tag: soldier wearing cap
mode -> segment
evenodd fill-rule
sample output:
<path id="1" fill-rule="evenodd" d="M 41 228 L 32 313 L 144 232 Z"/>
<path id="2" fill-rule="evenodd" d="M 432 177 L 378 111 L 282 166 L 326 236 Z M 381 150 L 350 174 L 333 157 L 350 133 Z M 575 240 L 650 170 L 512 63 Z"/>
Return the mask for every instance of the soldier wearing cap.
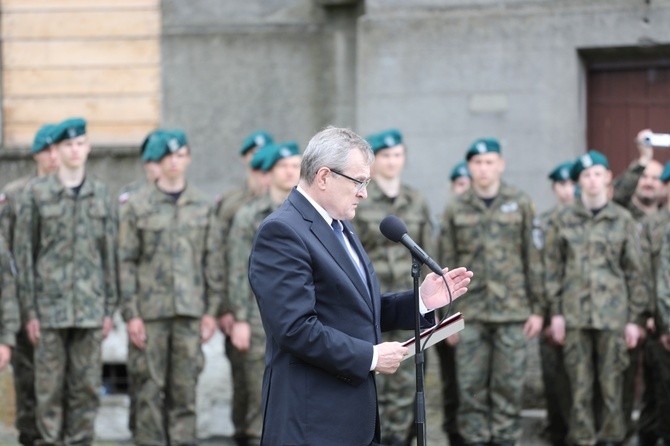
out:
<path id="1" fill-rule="evenodd" d="M 53 143 L 53 136 L 54 124 L 45 124 L 37 132 L 30 150 L 34 160 L 36 169 L 34 173 L 18 179 L 6 185 L 0 193 L 0 231 L 6 242 L 8 248 L 12 253 L 19 198 L 26 185 L 34 178 L 55 172 L 58 167 L 58 156 Z M 35 409 L 36 401 L 34 387 L 34 349 L 26 334 L 25 330 L 21 329 L 16 336 L 16 344 L 13 351 L 12 360 L 16 407 L 16 419 L 15 426 L 19 434 L 19 442 L 25 446 L 32 446 L 39 437 L 39 433 L 35 421 Z M 28 321 L 23 319 L 21 326 Z"/>
<path id="2" fill-rule="evenodd" d="M 230 335 L 230 349 L 226 345 L 227 353 L 231 359 L 233 383 L 233 423 L 235 427 L 235 440 L 238 445 L 258 445 L 261 437 L 263 417 L 261 411 L 262 383 L 264 366 L 265 344 L 265 335 L 256 301 L 250 287 L 247 276 L 248 259 L 250 254 L 254 235 L 261 222 L 281 205 L 293 188 L 299 181 L 301 158 L 297 144 L 292 142 L 277 144 L 268 144 L 258 151 L 252 159 L 252 163 L 268 175 L 269 183 L 268 192 L 250 200 L 242 205 L 234 216 L 228 237 L 226 263 L 228 267 L 228 294 L 231 313 L 234 319 Z"/>
<path id="3" fill-rule="evenodd" d="M 390 129 L 366 136 L 375 157 L 372 169 L 372 180 L 367 187 L 368 199 L 360 202 L 357 208 L 356 218 L 351 221 L 376 270 L 382 293 L 398 289 L 408 289 L 412 287 L 411 267 L 412 261 L 410 252 L 403 246 L 379 236 L 379 224 L 388 214 L 396 215 L 406 223 L 409 235 L 429 252 L 433 242 L 430 211 L 424 197 L 417 191 L 400 180 L 406 162 L 407 150 L 399 130 Z M 415 390 L 415 370 L 411 361 L 405 361 L 393 375 L 377 375 L 379 411 L 382 444 L 396 446 L 408 444 L 413 432 L 413 409 Z M 383 341 L 396 341 L 412 337 L 412 331 L 390 331 L 382 334 Z"/>
<path id="4" fill-rule="evenodd" d="M 52 134 L 60 164 L 57 173 L 35 179 L 26 186 L 19 209 L 14 247 L 20 276 L 20 303 L 28 337 L 35 347 L 35 390 L 37 397 L 36 418 L 41 437 L 38 444 L 90 444 L 94 437 L 94 422 L 98 406 L 102 372 L 101 343 L 112 328 L 112 315 L 117 303 L 114 213 L 109 193 L 105 185 L 86 173 L 86 163 L 91 147 L 86 134 L 86 121 L 80 118 L 70 118 L 57 125 Z"/>
<path id="5" fill-rule="evenodd" d="M 267 131 L 259 130 L 252 133 L 245 138 L 239 151 L 240 159 L 244 167 L 245 175 L 245 184 L 233 189 L 216 200 L 215 213 L 219 219 L 222 232 L 222 237 L 224 245 L 224 252 L 228 232 L 234 216 L 238 209 L 246 202 L 257 196 L 264 194 L 267 190 L 267 175 L 260 170 L 260 157 L 256 163 L 252 163 L 257 152 L 265 146 L 273 142 L 273 138 Z M 230 330 L 232 326 L 233 320 L 228 304 L 226 286 L 228 281 L 224 278 L 224 291 L 219 316 L 219 325 L 226 336 L 226 351 L 228 351 Z M 228 275 L 224 259 L 220 259 L 222 263 L 221 267 L 224 277 Z"/>
<path id="6" fill-rule="evenodd" d="M 135 430 L 133 436 L 135 444 L 196 444 L 196 386 L 204 361 L 201 345 L 212 337 L 216 329 L 215 315 L 220 303 L 221 287 L 220 276 L 210 259 L 221 250 L 218 224 L 207 198 L 186 181 L 186 170 L 191 160 L 190 150 L 176 134 L 166 131 L 159 137 L 150 139 L 144 155 L 158 162 L 160 170 L 157 181 L 135 193 L 121 209 L 119 228 L 119 263 L 123 317 L 126 322 L 129 339 L 129 372 L 136 388 Z"/>
<path id="7" fill-rule="evenodd" d="M 547 423 L 546 432 L 553 446 L 566 445 L 569 413 L 571 405 L 568 379 L 564 364 L 562 347 L 553 340 L 550 325 L 550 315 L 548 309 L 545 315 L 544 327 L 539 343 L 542 377 L 544 388 L 547 411 Z M 548 175 L 557 204 L 539 215 L 534 222 L 534 236 L 543 246 L 544 240 L 544 234 L 551 218 L 564 206 L 573 202 L 575 195 L 575 185 L 570 176 L 573 162 L 569 161 L 558 164 Z"/>
<path id="8" fill-rule="evenodd" d="M 474 141 L 466 153 L 466 158 L 472 178 L 471 188 L 453 200 L 444 211 L 439 240 L 440 259 L 443 264 L 467 264 L 478 273 L 478 279 L 471 282 L 469 299 L 454 302 L 455 310 L 468 315 L 468 323 L 463 331 L 448 340 L 456 346 L 456 367 L 459 392 L 458 426 L 466 444 L 510 445 L 518 441 L 521 432 L 520 419 L 526 355 L 526 339 L 536 336 L 541 330 L 544 311 L 541 276 L 539 268 L 540 253 L 532 235 L 534 212 L 534 206 L 526 194 L 502 181 L 502 174 L 505 166 L 499 142 L 492 138 L 482 138 Z"/>
<path id="9" fill-rule="evenodd" d="M 470 188 L 471 180 L 471 176 L 467 166 L 467 162 L 464 160 L 454 166 L 450 174 L 451 190 L 454 195 L 459 195 L 461 194 Z"/>
<path id="10" fill-rule="evenodd" d="M 578 183 L 581 191 L 580 199 L 564 207 L 551 219 L 547 230 L 544 260 L 546 273 L 545 286 L 550 305 L 552 334 L 555 341 L 564 346 L 564 360 L 570 383 L 572 404 L 569 421 L 568 441 L 577 445 L 621 444 L 627 432 L 622 407 L 623 373 L 629 362 L 627 348 L 634 348 L 640 340 L 642 315 L 648 304 L 648 298 L 636 224 L 630 213 L 610 200 L 608 188 L 611 178 L 607 158 L 599 152 L 592 150 L 576 159 L 571 171 L 571 178 Z M 594 384 L 598 386 L 603 401 L 600 426 L 597 431 L 593 404 Z"/>
<path id="11" fill-rule="evenodd" d="M 644 219 L 641 240 L 641 245 L 645 269 L 652 273 L 652 290 L 650 302 L 650 316 L 647 322 L 647 335 L 644 348 L 644 373 L 645 387 L 642 399 L 642 405 L 638 422 L 638 446 L 653 446 L 662 438 L 666 444 L 670 444 L 670 386 L 666 383 L 670 383 L 670 316 L 670 289 L 667 275 L 662 264 L 668 267 L 669 247 L 663 247 L 667 242 L 666 232 L 670 219 L 670 197 L 666 196 L 666 203 L 655 213 Z M 670 188 L 670 161 L 665 166 L 659 178 L 666 189 Z"/>
<path id="12" fill-rule="evenodd" d="M 19 304 L 17 299 L 16 280 L 17 271 L 11 253 L 8 249 L 2 235 L 0 235 L 0 372 L 10 363 L 12 355 L 12 350 L 16 344 L 16 334 L 20 328 Z"/>
<path id="13" fill-rule="evenodd" d="M 151 140 L 153 139 L 162 137 L 166 131 L 163 129 L 156 129 L 148 134 L 143 141 L 140 147 L 140 158 L 142 162 L 142 166 L 144 171 L 144 178 L 132 182 L 122 187 L 119 192 L 118 200 L 120 205 L 122 205 L 127 202 L 130 196 L 146 185 L 154 182 L 157 180 L 159 172 L 158 161 L 154 159 L 146 150 Z M 188 145 L 184 132 L 179 131 L 183 136 L 184 141 L 183 145 Z"/>

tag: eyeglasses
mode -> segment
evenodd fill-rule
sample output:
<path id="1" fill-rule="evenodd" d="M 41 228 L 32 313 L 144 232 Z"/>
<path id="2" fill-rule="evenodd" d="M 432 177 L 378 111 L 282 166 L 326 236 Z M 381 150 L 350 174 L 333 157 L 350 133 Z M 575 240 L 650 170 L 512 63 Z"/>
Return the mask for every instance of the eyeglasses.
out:
<path id="1" fill-rule="evenodd" d="M 356 194 L 360 193 L 363 189 L 367 187 L 371 181 L 371 178 L 370 178 L 363 180 L 359 180 L 357 179 L 344 174 L 336 170 L 332 169 L 330 169 L 332 173 L 339 175 L 353 182 L 357 185 L 356 190 Z"/>

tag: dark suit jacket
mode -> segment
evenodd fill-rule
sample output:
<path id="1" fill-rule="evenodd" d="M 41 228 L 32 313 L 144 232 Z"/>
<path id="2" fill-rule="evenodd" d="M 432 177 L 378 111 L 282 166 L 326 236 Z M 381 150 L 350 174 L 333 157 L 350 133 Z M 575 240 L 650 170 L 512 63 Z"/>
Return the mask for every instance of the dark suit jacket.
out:
<path id="1" fill-rule="evenodd" d="M 262 223 L 255 238 L 249 265 L 249 279 L 258 303 L 267 337 L 265 370 L 263 384 L 263 406 L 264 414 L 263 445 L 309 445 L 328 446 L 369 445 L 376 438 L 377 400 L 374 373 L 369 370 L 373 355 L 373 345 L 381 342 L 381 331 L 400 328 L 411 329 L 414 323 L 412 291 L 381 295 L 374 269 L 348 222 L 344 222 L 345 231 L 365 267 L 368 283 L 364 283 L 347 253 L 337 239 L 332 229 L 303 195 L 294 189 L 282 206 Z"/>

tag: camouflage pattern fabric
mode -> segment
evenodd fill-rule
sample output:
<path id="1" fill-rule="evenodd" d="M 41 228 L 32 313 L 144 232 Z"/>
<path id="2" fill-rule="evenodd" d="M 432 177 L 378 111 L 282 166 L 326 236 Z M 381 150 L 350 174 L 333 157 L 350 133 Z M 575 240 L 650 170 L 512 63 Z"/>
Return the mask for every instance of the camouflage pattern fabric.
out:
<path id="1" fill-rule="evenodd" d="M 267 194 L 250 200 L 240 207 L 233 219 L 228 237 L 226 262 L 228 266 L 228 292 L 230 309 L 236 321 L 245 321 L 249 323 L 251 331 L 251 342 L 249 350 L 245 352 L 237 351 L 229 342 L 226 346 L 227 352 L 231 359 L 233 383 L 233 421 L 236 437 L 250 439 L 254 441 L 261 438 L 263 422 L 261 408 L 265 347 L 266 339 L 257 303 L 249 285 L 247 270 L 254 236 L 261 222 L 278 207 Z"/>
<path id="2" fill-rule="evenodd" d="M 421 194 L 413 188 L 403 184 L 397 197 L 391 198 L 385 195 L 374 179 L 367 187 L 368 198 L 360 203 L 356 211 L 356 215 L 352 222 L 363 245 L 375 268 L 382 293 L 412 288 L 411 266 L 412 262 L 411 253 L 401 244 L 390 241 L 380 234 L 379 225 L 387 215 L 395 215 L 406 223 L 409 236 L 429 253 L 433 247 L 431 218 L 427 203 Z M 408 436 L 412 428 L 414 412 L 413 407 L 415 396 L 415 367 L 413 361 L 404 361 L 393 375 L 376 375 L 382 442 L 386 444 L 402 444 Z M 396 330 L 383 333 L 383 341 L 402 341 L 413 336 L 413 331 Z"/>

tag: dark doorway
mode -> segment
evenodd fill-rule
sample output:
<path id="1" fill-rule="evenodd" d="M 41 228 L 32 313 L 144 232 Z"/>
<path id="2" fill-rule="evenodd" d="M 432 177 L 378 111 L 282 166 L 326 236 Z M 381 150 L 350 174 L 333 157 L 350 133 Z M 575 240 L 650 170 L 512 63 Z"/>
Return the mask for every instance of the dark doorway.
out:
<path id="1" fill-rule="evenodd" d="M 637 48 L 601 50 L 586 50 L 581 53 L 587 69 L 587 146 L 603 152 L 608 158 L 615 176 L 621 173 L 631 161 L 639 156 L 634 140 L 640 130 L 648 128 L 657 133 L 670 133 L 670 48 L 665 47 L 657 48 Z M 670 161 L 670 148 L 655 149 L 654 158 L 663 163 Z"/>

